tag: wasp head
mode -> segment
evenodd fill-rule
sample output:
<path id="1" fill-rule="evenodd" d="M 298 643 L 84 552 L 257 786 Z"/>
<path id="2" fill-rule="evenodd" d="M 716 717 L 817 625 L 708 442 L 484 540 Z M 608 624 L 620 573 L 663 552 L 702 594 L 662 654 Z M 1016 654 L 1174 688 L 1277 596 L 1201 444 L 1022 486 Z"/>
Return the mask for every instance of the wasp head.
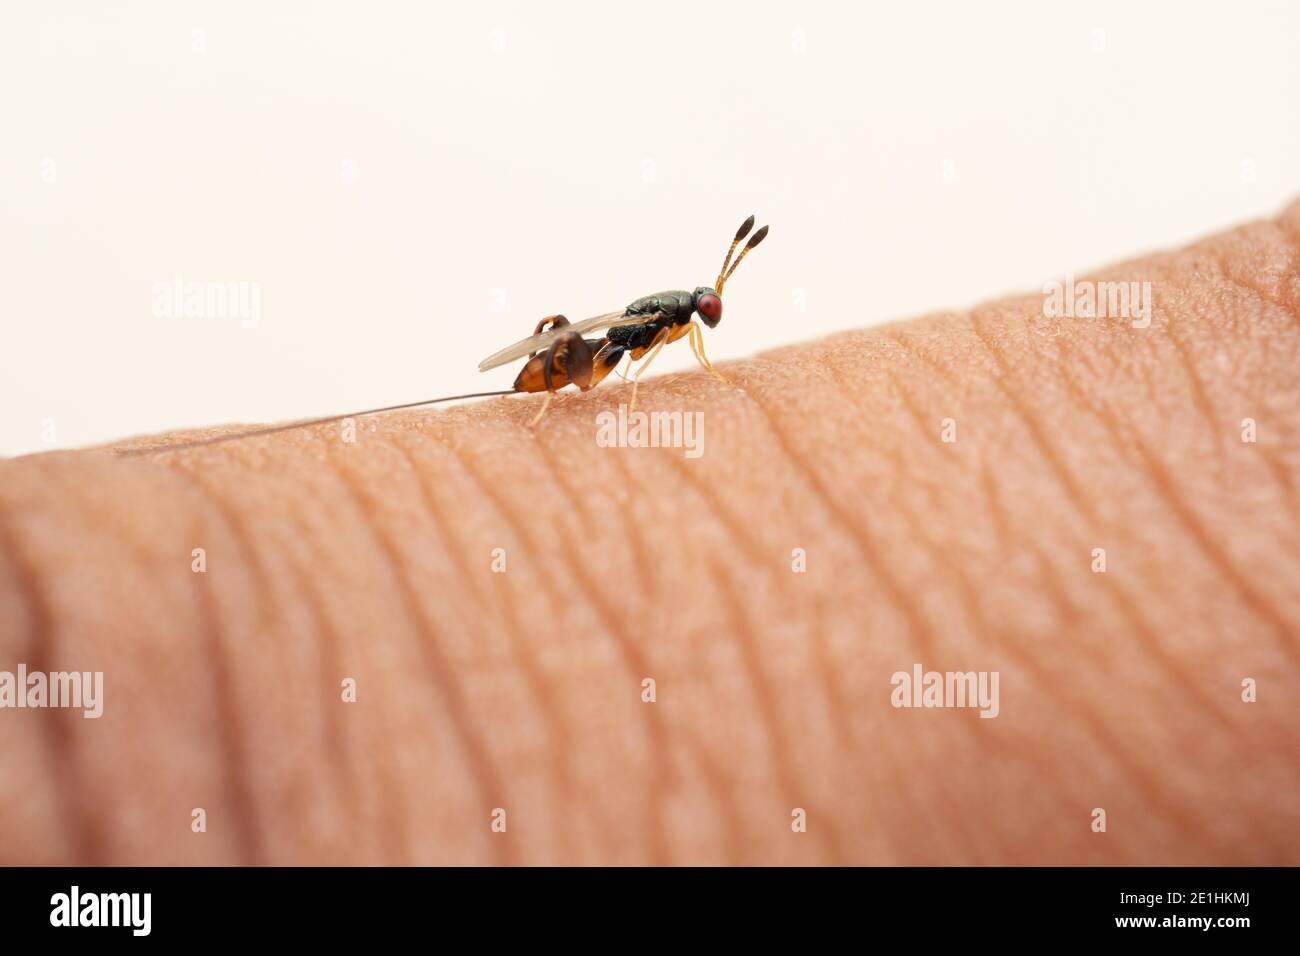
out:
<path id="1" fill-rule="evenodd" d="M 718 292 L 712 287 L 698 287 L 693 293 L 693 307 L 700 315 L 705 324 L 711 328 L 716 327 L 722 316 L 722 303 Z"/>

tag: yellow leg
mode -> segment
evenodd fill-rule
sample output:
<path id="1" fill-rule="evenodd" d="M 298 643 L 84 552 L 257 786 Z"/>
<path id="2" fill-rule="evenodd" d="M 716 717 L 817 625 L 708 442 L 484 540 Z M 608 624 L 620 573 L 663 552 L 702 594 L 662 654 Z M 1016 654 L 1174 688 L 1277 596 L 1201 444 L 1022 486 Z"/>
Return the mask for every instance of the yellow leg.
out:
<path id="1" fill-rule="evenodd" d="M 530 422 L 529 428 L 536 427 L 542 419 L 548 408 L 553 398 L 553 392 L 546 392 L 544 402 L 542 406 L 534 417 Z"/>
<path id="2" fill-rule="evenodd" d="M 707 371 L 724 383 L 730 383 L 727 378 L 715 370 L 704 351 L 703 334 L 699 324 L 693 321 L 691 324 L 690 339 L 691 346 L 698 360 Z"/>
<path id="3" fill-rule="evenodd" d="M 629 416 L 635 409 L 638 384 L 641 376 L 662 349 L 667 340 L 667 330 L 662 330 L 657 337 L 658 341 L 652 348 L 642 364 L 633 375 L 633 390 L 628 409 Z"/>

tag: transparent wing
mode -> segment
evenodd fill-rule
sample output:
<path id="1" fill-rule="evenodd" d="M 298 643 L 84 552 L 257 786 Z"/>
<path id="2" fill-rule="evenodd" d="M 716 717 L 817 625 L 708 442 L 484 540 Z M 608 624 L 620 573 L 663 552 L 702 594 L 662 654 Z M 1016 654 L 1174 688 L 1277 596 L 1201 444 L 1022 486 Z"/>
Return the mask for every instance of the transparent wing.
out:
<path id="1" fill-rule="evenodd" d="M 557 330 L 553 328 L 524 339 L 493 354 L 478 364 L 479 372 L 486 371 L 548 347 L 559 331 L 572 331 L 581 334 L 600 331 L 617 326 L 644 324 L 655 319 L 658 313 L 648 314 L 628 314 L 624 311 L 603 314 L 564 326 Z"/>

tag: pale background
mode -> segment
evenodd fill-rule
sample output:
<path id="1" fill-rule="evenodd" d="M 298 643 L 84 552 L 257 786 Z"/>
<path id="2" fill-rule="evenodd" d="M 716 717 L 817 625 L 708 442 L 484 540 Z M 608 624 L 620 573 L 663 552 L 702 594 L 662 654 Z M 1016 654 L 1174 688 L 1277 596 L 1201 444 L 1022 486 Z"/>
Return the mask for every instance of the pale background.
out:
<path id="1" fill-rule="evenodd" d="M 773 230 L 727 289 L 724 322 L 706 338 L 715 360 L 1019 290 L 1276 211 L 1300 191 L 1300 3 L 883 4 L 795 2 L 551 3 L 94 3 L 10 3 L 0 12 L 0 454 L 13 455 L 175 427 L 325 414 L 511 384 L 513 367 L 479 375 L 476 362 L 557 311 L 574 319 L 614 309 L 647 292 L 712 283 L 731 231 L 751 211 Z M 260 283 L 261 324 L 153 317 L 153 285 L 179 273 L 188 280 Z M 660 373 L 694 362 L 681 345 L 655 364 Z"/>

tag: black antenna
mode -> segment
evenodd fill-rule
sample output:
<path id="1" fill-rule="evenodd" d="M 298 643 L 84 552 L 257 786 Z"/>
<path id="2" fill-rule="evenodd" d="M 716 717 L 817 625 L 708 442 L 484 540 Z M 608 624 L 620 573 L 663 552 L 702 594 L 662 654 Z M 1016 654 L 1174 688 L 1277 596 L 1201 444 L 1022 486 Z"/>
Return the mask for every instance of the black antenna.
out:
<path id="1" fill-rule="evenodd" d="M 761 243 L 768 233 L 769 227 L 765 225 L 758 230 L 749 240 L 739 255 L 731 265 L 724 278 L 724 282 L 730 279 L 731 275 L 735 272 L 740 263 L 751 250 Z"/>
<path id="2" fill-rule="evenodd" d="M 740 226 L 729 249 L 715 284 L 715 291 L 720 293 L 725 280 L 732 255 L 740 242 L 749 232 L 752 228 L 756 217 L 751 214 Z"/>

